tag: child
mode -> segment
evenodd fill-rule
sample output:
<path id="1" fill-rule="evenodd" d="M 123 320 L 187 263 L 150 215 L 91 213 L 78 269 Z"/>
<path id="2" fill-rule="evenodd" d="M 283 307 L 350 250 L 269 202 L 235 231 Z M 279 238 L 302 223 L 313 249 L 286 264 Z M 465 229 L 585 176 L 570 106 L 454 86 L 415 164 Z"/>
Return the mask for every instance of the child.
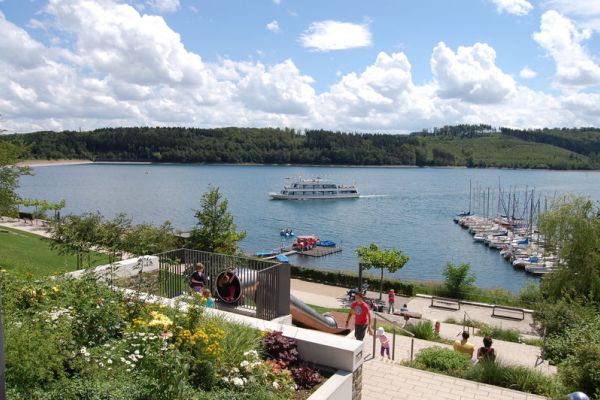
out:
<path id="1" fill-rule="evenodd" d="M 388 314 L 391 314 L 395 312 L 394 305 L 395 307 L 395 294 L 394 289 L 390 289 L 390 290 L 388 294 L 388 303 L 389 305 L 388 310 Z"/>
<path id="2" fill-rule="evenodd" d="M 190 288 L 192 292 L 197 293 L 202 293 L 203 290 L 207 283 L 206 277 L 204 273 L 204 265 L 199 262 L 195 266 L 195 271 L 191 274 L 190 279 Z"/>
<path id="3" fill-rule="evenodd" d="M 204 289 L 202 293 L 203 296 L 206 300 L 206 307 L 209 308 L 214 308 L 215 306 L 214 300 L 211 295 L 211 293 L 209 289 Z"/>
<path id="4" fill-rule="evenodd" d="M 387 356 L 388 360 L 390 359 L 390 342 L 388 337 L 387 336 L 383 327 L 379 327 L 376 332 L 376 337 L 378 337 L 381 343 L 380 354 L 383 360 L 384 352 Z"/>
<path id="5" fill-rule="evenodd" d="M 492 338 L 487 336 L 483 338 L 483 346 L 478 349 L 477 353 L 477 357 L 478 361 L 494 361 L 496 357 L 495 351 L 492 347 Z"/>

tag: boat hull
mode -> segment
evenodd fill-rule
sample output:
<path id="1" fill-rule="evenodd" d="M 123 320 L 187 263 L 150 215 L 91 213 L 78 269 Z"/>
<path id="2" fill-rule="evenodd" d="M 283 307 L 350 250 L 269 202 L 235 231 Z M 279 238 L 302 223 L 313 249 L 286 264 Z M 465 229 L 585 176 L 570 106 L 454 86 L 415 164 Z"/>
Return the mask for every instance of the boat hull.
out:
<path id="1" fill-rule="evenodd" d="M 358 193 L 345 194 L 329 195 L 285 195 L 278 193 L 269 193 L 269 196 L 274 200 L 323 200 L 346 199 L 352 199 L 360 197 Z"/>

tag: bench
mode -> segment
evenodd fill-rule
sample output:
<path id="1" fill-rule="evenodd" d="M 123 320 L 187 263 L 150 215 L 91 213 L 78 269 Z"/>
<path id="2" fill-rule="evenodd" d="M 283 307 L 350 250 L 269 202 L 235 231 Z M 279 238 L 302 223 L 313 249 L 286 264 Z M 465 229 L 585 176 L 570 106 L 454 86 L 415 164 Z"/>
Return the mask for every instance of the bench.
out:
<path id="1" fill-rule="evenodd" d="M 460 304 L 459 300 L 448 298 L 433 296 L 431 298 L 431 303 L 430 307 L 433 308 L 438 308 L 452 310 L 460 310 Z"/>
<path id="2" fill-rule="evenodd" d="M 524 320 L 525 316 L 524 310 L 520 308 L 504 306 L 493 305 L 492 317 L 502 318 L 516 320 Z"/>
<path id="3" fill-rule="evenodd" d="M 421 313 L 406 311 L 402 311 L 398 312 L 394 312 L 393 315 L 402 316 L 407 321 L 411 318 L 417 319 L 421 319 L 422 318 L 422 314 Z"/>

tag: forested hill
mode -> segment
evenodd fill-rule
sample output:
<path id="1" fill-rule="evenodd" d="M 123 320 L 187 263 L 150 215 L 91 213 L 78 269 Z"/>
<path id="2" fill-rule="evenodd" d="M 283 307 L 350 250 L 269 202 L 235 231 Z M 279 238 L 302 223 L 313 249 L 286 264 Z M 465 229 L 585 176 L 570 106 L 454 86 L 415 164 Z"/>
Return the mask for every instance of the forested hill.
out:
<path id="1" fill-rule="evenodd" d="M 318 130 L 298 132 L 291 129 L 255 128 L 225 128 L 211 129 L 152 127 L 128 128 L 109 128 L 86 132 L 42 132 L 1 136 L 0 139 L 27 144 L 32 159 L 88 159 L 98 161 L 139 161 L 195 163 L 275 163 L 341 165 L 402 165 L 574 169 L 600 169 L 600 128 L 520 130 L 496 128 L 486 125 L 457 125 L 404 135 L 346 133 Z"/>

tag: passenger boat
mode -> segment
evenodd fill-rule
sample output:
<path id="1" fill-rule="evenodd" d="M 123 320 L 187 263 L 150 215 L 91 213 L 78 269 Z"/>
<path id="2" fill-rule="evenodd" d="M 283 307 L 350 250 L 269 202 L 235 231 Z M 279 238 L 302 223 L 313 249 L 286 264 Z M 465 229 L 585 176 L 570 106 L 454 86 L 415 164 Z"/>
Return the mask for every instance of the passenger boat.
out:
<path id="1" fill-rule="evenodd" d="M 272 199 L 287 200 L 305 200 L 328 199 L 341 199 L 358 198 L 359 194 L 356 185 L 344 186 L 346 185 L 339 185 L 328 179 L 314 178 L 316 179 L 297 179 L 285 186 L 279 193 L 274 192 L 268 193 Z"/>

